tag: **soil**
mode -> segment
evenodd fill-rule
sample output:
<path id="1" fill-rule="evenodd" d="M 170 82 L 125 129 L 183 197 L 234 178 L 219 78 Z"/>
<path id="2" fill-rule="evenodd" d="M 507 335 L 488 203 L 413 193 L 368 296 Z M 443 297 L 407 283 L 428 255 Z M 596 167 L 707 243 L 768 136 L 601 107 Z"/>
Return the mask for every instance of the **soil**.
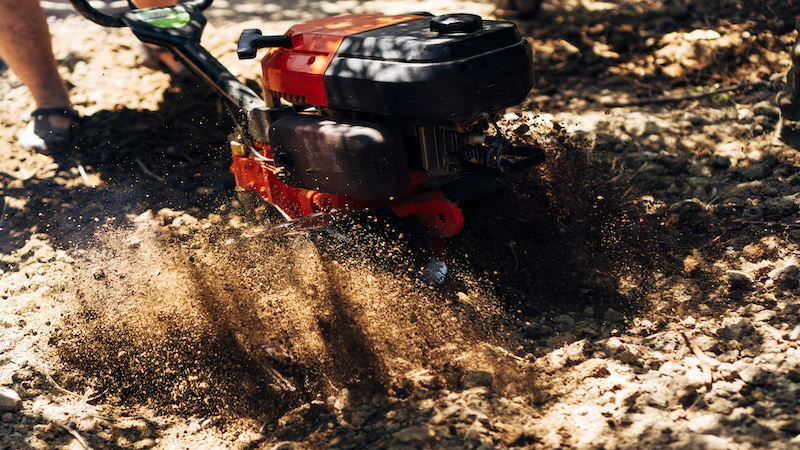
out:
<path id="1" fill-rule="evenodd" d="M 0 186 L 4 198 L 0 229 L 0 449 L 126 449 L 597 448 L 733 449 L 800 448 L 800 177 L 796 127 L 782 119 L 775 97 L 785 84 L 800 6 L 793 2 L 585 0 L 547 0 L 537 16 L 528 20 L 481 2 L 255 2 L 218 0 L 209 10 L 203 45 L 239 78 L 259 87 L 259 64 L 235 58 L 236 39 L 245 27 L 279 34 L 298 21 L 343 12 L 461 11 L 514 20 L 535 51 L 536 85 L 524 103 L 507 111 L 499 125 L 516 140 L 545 147 L 548 160 L 514 185 L 464 207 L 465 230 L 444 242 L 448 273 L 441 284 L 427 284 L 419 274 L 431 257 L 421 225 L 369 213 L 305 235 L 277 236 L 262 231 L 275 220 L 274 210 L 236 198 L 227 143 L 231 125 L 211 92 L 192 78 L 172 76 L 137 65 L 132 35 L 125 29 L 103 29 L 74 14 L 64 1 L 46 2 L 56 55 L 82 121 L 72 154 L 54 157 L 26 152 L 15 143 L 33 103 L 27 90 L 9 69 L 0 69 Z"/>

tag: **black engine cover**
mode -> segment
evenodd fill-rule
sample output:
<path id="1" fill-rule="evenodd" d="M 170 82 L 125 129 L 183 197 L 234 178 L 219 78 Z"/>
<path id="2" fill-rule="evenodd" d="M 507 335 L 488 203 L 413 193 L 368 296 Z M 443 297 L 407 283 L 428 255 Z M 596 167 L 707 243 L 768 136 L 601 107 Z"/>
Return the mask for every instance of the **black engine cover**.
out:
<path id="1" fill-rule="evenodd" d="M 442 125 L 462 122 L 471 118 L 477 113 L 501 110 L 524 100 L 534 83 L 532 50 L 513 23 L 497 21 L 481 21 L 479 17 L 465 14 L 432 17 L 426 17 L 347 36 L 329 65 L 324 77 L 329 107 L 353 111 L 368 112 L 396 118 L 412 118 L 427 125 Z"/>
<path id="2" fill-rule="evenodd" d="M 297 115 L 286 115 L 275 122 L 269 127 L 269 139 L 276 167 L 282 169 L 281 179 L 286 185 L 370 201 L 386 201 L 399 199 L 410 183 L 406 154 L 401 141 L 388 128 L 372 123 L 346 119 Z"/>

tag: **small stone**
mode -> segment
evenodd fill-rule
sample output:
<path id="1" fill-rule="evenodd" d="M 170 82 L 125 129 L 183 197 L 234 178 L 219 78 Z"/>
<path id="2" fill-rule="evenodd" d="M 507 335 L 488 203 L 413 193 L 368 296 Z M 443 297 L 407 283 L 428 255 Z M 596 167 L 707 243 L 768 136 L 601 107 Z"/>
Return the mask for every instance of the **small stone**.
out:
<path id="1" fill-rule="evenodd" d="M 32 370 L 27 368 L 23 368 L 16 371 L 12 376 L 12 381 L 15 383 L 19 383 L 33 380 L 35 376 L 35 372 Z"/>
<path id="2" fill-rule="evenodd" d="M 686 377 L 682 375 L 678 375 L 671 379 L 668 384 L 668 388 L 672 391 L 679 402 L 684 405 L 690 403 L 697 395 L 696 389 L 691 385 L 691 381 Z"/>
<path id="3" fill-rule="evenodd" d="M 96 280 L 100 281 L 106 278 L 106 275 L 103 269 L 99 267 L 98 267 L 93 270 L 92 277 Z"/>
<path id="4" fill-rule="evenodd" d="M 685 376 L 689 386 L 696 389 L 708 384 L 712 381 L 700 368 L 695 367 L 688 370 L 684 376 Z"/>
<path id="5" fill-rule="evenodd" d="M 55 258 L 55 250 L 48 246 L 43 246 L 35 251 L 33 255 L 34 260 L 44 263 L 53 261 Z"/>
<path id="6" fill-rule="evenodd" d="M 520 441 L 524 436 L 524 428 L 507 424 L 503 424 L 502 427 L 498 427 L 501 431 L 501 438 L 504 443 L 508 446 L 512 446 Z"/>
<path id="7" fill-rule="evenodd" d="M 592 378 L 606 378 L 610 373 L 608 368 L 608 364 L 605 360 L 594 358 L 586 361 L 580 365 L 581 379 Z"/>
<path id="8" fill-rule="evenodd" d="M 624 406 L 629 407 L 633 406 L 638 398 L 645 392 L 638 386 L 634 386 L 628 390 L 621 391 L 620 396 L 622 400 L 621 402 Z"/>
<path id="9" fill-rule="evenodd" d="M 709 336 L 703 334 L 699 334 L 692 337 L 693 342 L 701 351 L 706 352 L 711 352 L 718 353 L 719 348 L 719 344 L 718 340 Z"/>
<path id="10" fill-rule="evenodd" d="M 460 412 L 461 408 L 457 405 L 451 405 L 438 412 L 429 420 L 432 425 L 441 425 L 445 423 L 449 419 L 455 415 Z"/>
<path id="11" fill-rule="evenodd" d="M 738 376 L 738 372 L 735 365 L 730 363 L 721 363 L 717 368 L 718 373 L 720 378 L 724 380 L 729 381 L 735 380 Z"/>
<path id="12" fill-rule="evenodd" d="M 800 340 L 800 325 L 798 325 L 789 333 L 788 340 L 791 341 L 795 341 Z"/>
<path id="13" fill-rule="evenodd" d="M 533 340 L 538 339 L 541 335 L 541 327 L 537 323 L 525 322 L 522 326 L 522 331 L 525 336 L 529 339 Z"/>
<path id="14" fill-rule="evenodd" d="M 145 450 L 155 448 L 156 444 L 154 440 L 149 438 L 145 438 L 135 442 L 133 446 L 133 450 Z"/>
<path id="15" fill-rule="evenodd" d="M 193 225 L 198 223 L 198 219 L 188 214 L 184 214 L 172 220 L 171 226 L 177 228 L 185 226 Z"/>
<path id="16" fill-rule="evenodd" d="M 662 409 L 666 409 L 669 405 L 670 397 L 667 392 L 661 391 L 659 390 L 651 393 L 648 399 L 648 405 L 651 406 Z"/>
<path id="17" fill-rule="evenodd" d="M 780 108 L 776 106 L 768 101 L 763 101 L 753 105 L 752 110 L 754 115 L 759 116 L 766 116 L 776 120 L 780 117 L 781 113 Z"/>
<path id="18" fill-rule="evenodd" d="M 420 274 L 420 279 L 428 285 L 437 285 L 443 283 L 446 277 L 448 270 L 447 264 L 434 256 L 424 267 Z"/>
<path id="19" fill-rule="evenodd" d="M 776 428 L 781 431 L 788 434 L 792 435 L 796 435 L 800 434 L 800 420 L 794 419 L 783 420 L 778 422 Z"/>
<path id="20" fill-rule="evenodd" d="M 600 406 L 606 405 L 607 404 L 612 403 L 612 404 L 616 402 L 616 395 L 611 391 L 606 391 L 601 397 L 597 399 L 596 403 Z"/>
<path id="21" fill-rule="evenodd" d="M 136 216 L 134 216 L 133 221 L 136 223 L 140 223 L 148 221 L 153 219 L 154 217 L 152 210 L 148 210 Z"/>
<path id="22" fill-rule="evenodd" d="M 159 216 L 165 217 L 171 219 L 173 219 L 180 216 L 186 212 L 184 211 L 176 211 L 169 208 L 163 208 L 159 210 L 155 213 Z"/>
<path id="23" fill-rule="evenodd" d="M 704 414 L 689 421 L 688 428 L 693 431 L 698 433 L 710 435 L 716 435 L 720 433 L 721 429 L 718 416 L 715 414 Z"/>
<path id="24" fill-rule="evenodd" d="M 22 404 L 22 401 L 19 395 L 13 390 L 9 388 L 0 387 L 0 411 L 16 411 L 20 409 Z"/>
<path id="25" fill-rule="evenodd" d="M 767 322 L 774 318 L 776 315 L 775 311 L 771 310 L 764 310 L 754 315 L 754 320 L 762 322 Z"/>
<path id="26" fill-rule="evenodd" d="M 101 430 L 98 418 L 89 417 L 85 417 L 87 418 L 81 419 L 78 423 L 78 430 L 84 432 L 92 433 L 93 434 Z"/>
<path id="27" fill-rule="evenodd" d="M 770 376 L 769 372 L 758 366 L 751 364 L 747 364 L 743 367 L 738 369 L 739 376 L 745 383 L 755 385 L 764 385 Z"/>
<path id="28" fill-rule="evenodd" d="M 800 314 L 800 304 L 792 303 L 794 304 L 789 304 L 784 307 L 782 311 L 783 314 L 790 315 L 796 315 Z"/>
<path id="29" fill-rule="evenodd" d="M 709 434 L 698 434 L 691 436 L 692 444 L 689 448 L 708 450 L 727 450 L 731 448 L 729 440 L 721 437 Z"/>
<path id="30" fill-rule="evenodd" d="M 800 266 L 793 264 L 791 264 L 784 267 L 773 270 L 769 275 L 775 285 L 785 290 L 796 288 L 800 282 Z"/>
<path id="31" fill-rule="evenodd" d="M 622 351 L 618 357 L 618 358 L 622 363 L 627 364 L 633 364 L 637 362 L 638 361 L 638 357 L 633 353 L 627 350 Z"/>
<path id="32" fill-rule="evenodd" d="M 615 337 L 609 337 L 605 342 L 605 349 L 607 353 L 611 355 L 615 355 L 621 352 L 626 350 L 623 342 L 619 338 Z"/>
<path id="33" fill-rule="evenodd" d="M 708 406 L 709 411 L 726 416 L 730 414 L 733 410 L 735 406 L 733 402 L 727 399 L 719 397 L 712 397 L 707 400 Z"/>
<path id="34" fill-rule="evenodd" d="M 191 422 L 187 427 L 186 431 L 190 434 L 195 434 L 199 432 L 202 428 L 200 424 L 196 422 Z"/>
<path id="35" fill-rule="evenodd" d="M 733 288 L 741 289 L 748 288 L 752 284 L 752 280 L 743 272 L 734 270 L 728 270 L 726 273 L 728 284 Z"/>
<path id="36" fill-rule="evenodd" d="M 437 435 L 435 429 L 425 426 L 413 426 L 394 433 L 393 437 L 398 441 L 409 444 L 423 444 L 434 441 Z"/>
<path id="37" fill-rule="evenodd" d="M 339 411 L 349 408 L 351 403 L 350 392 L 348 388 L 342 388 L 339 392 L 333 399 L 333 408 Z"/>
<path id="38" fill-rule="evenodd" d="M 746 318 L 743 318 L 736 322 L 725 326 L 716 330 L 719 337 L 725 340 L 739 340 L 746 335 L 756 332 L 755 328 L 750 320 Z"/>

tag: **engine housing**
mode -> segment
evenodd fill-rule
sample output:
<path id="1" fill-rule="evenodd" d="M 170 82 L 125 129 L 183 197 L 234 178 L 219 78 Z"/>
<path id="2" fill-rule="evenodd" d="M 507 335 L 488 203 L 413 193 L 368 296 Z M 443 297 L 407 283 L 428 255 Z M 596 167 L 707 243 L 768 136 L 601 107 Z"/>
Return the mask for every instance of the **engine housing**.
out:
<path id="1" fill-rule="evenodd" d="M 454 125 L 468 121 L 480 112 L 493 112 L 520 103 L 532 88 L 534 79 L 531 47 L 512 22 L 485 21 L 474 14 L 456 14 L 434 17 L 422 14 L 391 16 L 368 14 L 339 16 L 303 22 L 290 28 L 292 48 L 274 47 L 262 60 L 264 83 L 270 95 L 282 98 L 292 103 L 379 115 L 391 120 L 400 120 L 418 125 Z"/>

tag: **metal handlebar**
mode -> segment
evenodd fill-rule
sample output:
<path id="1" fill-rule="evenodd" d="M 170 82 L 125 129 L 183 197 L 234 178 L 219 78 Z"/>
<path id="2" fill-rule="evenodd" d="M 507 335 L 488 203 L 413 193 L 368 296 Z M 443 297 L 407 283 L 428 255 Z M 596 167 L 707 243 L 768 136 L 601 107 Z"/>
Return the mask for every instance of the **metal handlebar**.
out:
<path id="1" fill-rule="evenodd" d="M 181 21 L 165 26 L 157 23 L 160 18 L 157 14 L 151 18 L 147 13 L 150 9 L 127 11 L 112 15 L 99 12 L 89 4 L 88 0 L 70 0 L 77 11 L 94 23 L 108 27 L 128 27 L 140 41 L 169 49 L 186 68 L 220 94 L 236 125 L 237 130 L 251 147 L 253 141 L 268 143 L 268 124 L 286 111 L 286 107 L 268 108 L 263 100 L 251 89 L 232 74 L 212 55 L 200 43 L 201 35 L 206 22 L 203 12 L 214 0 L 190 0 L 174 6 L 163 6 L 165 12 L 178 11 Z"/>
<path id="2" fill-rule="evenodd" d="M 99 25 L 107 27 L 125 27 L 126 25 L 122 19 L 120 14 L 111 15 L 103 13 L 91 6 L 88 0 L 69 0 L 75 10 L 86 18 Z M 181 4 L 196 7 L 201 10 L 204 10 L 212 4 L 213 0 L 190 0 Z"/>

